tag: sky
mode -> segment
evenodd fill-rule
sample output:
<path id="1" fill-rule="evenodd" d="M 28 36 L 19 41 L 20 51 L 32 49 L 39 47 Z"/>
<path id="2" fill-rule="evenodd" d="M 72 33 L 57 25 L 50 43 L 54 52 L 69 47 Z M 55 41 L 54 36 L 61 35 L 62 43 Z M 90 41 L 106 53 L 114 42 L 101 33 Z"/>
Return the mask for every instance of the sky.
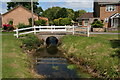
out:
<path id="1" fill-rule="evenodd" d="M 93 2 L 94 0 L 38 0 L 39 4 L 38 6 L 41 6 L 43 10 L 48 9 L 48 8 L 57 6 L 62 7 L 70 8 L 74 10 L 74 11 L 78 10 L 82 10 L 80 9 L 85 10 L 88 12 L 93 12 Z M 10 2 L 12 0 L 0 0 L 0 13 L 2 13 L 2 14 L 6 12 L 7 12 L 7 2 Z M 119 1 L 117 0 L 99 0 L 102 1 Z M 28 0 L 22 0 L 24 1 L 26 2 Z M 21 0 L 17 0 L 17 1 L 21 1 Z M 98 0 L 95 0 L 96 1 Z"/>

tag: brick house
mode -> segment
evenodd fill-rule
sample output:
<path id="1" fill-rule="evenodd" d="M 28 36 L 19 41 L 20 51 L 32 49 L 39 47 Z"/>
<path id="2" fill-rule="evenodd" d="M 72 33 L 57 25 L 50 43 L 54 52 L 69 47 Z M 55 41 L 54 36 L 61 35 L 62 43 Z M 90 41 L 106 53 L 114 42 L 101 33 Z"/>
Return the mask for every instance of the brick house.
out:
<path id="1" fill-rule="evenodd" d="M 8 21 L 13 21 L 13 26 L 15 26 L 19 24 L 20 23 L 24 23 L 25 25 L 29 25 L 29 20 L 28 19 L 32 17 L 32 15 L 31 11 L 24 7 L 20 5 L 7 12 L 3 14 L 2 15 L 2 24 L 7 24 L 10 22 Z M 35 21 L 36 20 L 42 19 L 47 21 L 48 24 L 48 18 L 43 17 L 39 17 L 38 15 L 34 13 L 33 16 Z"/>
<path id="2" fill-rule="evenodd" d="M 100 20 L 104 23 L 104 27 L 109 28 L 109 27 L 112 28 L 117 28 L 120 24 L 120 2 L 119 1 L 117 2 L 94 2 L 94 17 L 96 18 L 100 18 Z"/>
<path id="3" fill-rule="evenodd" d="M 79 17 L 77 19 L 79 23 L 79 26 L 82 27 L 89 27 L 87 26 L 91 27 L 91 23 L 96 19 L 100 19 L 98 18 L 94 18 L 93 13 L 88 12 L 90 13 L 85 13 Z"/>

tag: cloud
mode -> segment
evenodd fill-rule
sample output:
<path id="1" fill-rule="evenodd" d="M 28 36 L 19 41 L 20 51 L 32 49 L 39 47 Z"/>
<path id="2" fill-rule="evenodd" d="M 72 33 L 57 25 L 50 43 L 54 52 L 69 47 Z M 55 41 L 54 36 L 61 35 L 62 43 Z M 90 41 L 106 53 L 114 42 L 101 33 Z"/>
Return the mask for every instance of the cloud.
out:
<path id="1" fill-rule="evenodd" d="M 2 14 L 6 12 L 7 12 L 7 3 L 5 2 L 1 2 L 0 5 L 0 13 L 2 13 Z"/>

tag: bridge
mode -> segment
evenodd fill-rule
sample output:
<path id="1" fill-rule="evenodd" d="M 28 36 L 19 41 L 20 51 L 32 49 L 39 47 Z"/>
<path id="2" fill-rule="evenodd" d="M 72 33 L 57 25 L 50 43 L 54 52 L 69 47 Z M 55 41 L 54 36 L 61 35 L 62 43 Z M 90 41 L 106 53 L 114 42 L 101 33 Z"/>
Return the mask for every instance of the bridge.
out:
<path id="1" fill-rule="evenodd" d="M 51 36 L 53 36 L 57 38 L 59 41 L 59 37 L 60 38 L 65 35 L 72 34 L 70 35 L 81 34 L 85 34 L 88 38 L 90 34 L 89 33 L 89 27 L 84 28 L 82 27 L 83 28 L 76 26 L 35 26 L 31 27 L 19 29 L 13 30 L 17 33 L 13 35 L 17 37 L 17 38 L 21 35 L 32 33 L 33 33 L 38 36 L 39 39 L 43 39 L 45 42 L 47 38 Z"/>

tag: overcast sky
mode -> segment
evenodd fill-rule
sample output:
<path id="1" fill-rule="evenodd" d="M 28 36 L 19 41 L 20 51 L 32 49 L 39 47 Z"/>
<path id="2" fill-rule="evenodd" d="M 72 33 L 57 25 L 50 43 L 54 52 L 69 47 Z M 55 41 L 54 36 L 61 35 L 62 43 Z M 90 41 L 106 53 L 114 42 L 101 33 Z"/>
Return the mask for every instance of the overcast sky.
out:
<path id="1" fill-rule="evenodd" d="M 86 10 L 88 12 L 93 12 L 93 2 L 94 0 L 39 0 L 39 6 L 41 6 L 44 11 L 46 9 L 54 6 L 55 7 L 56 6 L 70 8 L 74 10 L 74 11 L 84 9 L 82 10 Z M 7 4 L 5 3 L 12 1 L 10 0 L 0 0 L 0 13 L 4 13 L 7 12 Z M 118 0 L 99 0 L 102 1 L 112 1 L 110 2 L 115 1 L 120 1 Z M 17 1 L 21 1 L 21 0 L 17 0 Z M 25 0 L 23 0 L 23 1 L 27 1 Z M 98 0 L 95 0 L 96 1 Z"/>

